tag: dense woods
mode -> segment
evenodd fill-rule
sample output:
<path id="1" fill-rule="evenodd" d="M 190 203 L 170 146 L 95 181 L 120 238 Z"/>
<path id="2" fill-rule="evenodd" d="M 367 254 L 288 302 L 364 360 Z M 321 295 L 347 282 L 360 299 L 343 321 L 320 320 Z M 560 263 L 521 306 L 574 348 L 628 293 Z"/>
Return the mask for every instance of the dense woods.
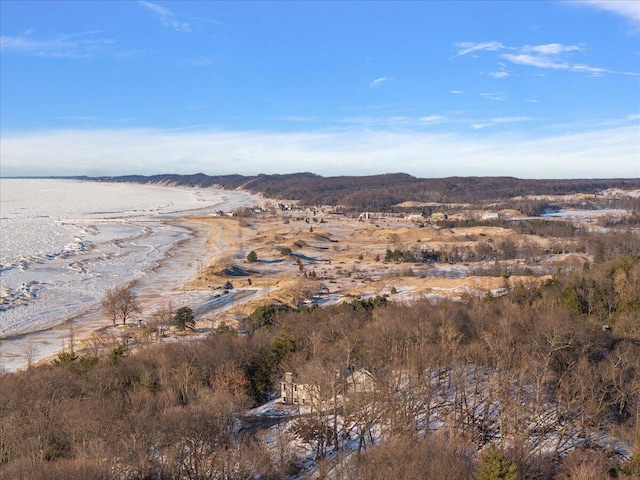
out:
<path id="1" fill-rule="evenodd" d="M 205 341 L 150 346 L 133 354 L 116 342 L 102 354 L 61 355 L 52 364 L 0 377 L 0 478 L 121 479 L 219 478 L 283 478 L 303 471 L 307 466 L 287 449 L 274 449 L 245 409 L 269 399 L 284 371 L 291 371 L 318 390 L 321 401 L 308 415 L 282 429 L 282 437 L 303 439 L 311 448 L 319 473 L 330 472 L 336 478 L 484 478 L 502 468 L 514 478 L 532 479 L 636 478 L 640 473 L 640 256 L 607 255 L 580 271 L 557 276 L 539 286 L 518 286 L 501 298 L 468 299 L 464 302 L 419 300 L 411 305 L 394 304 L 383 298 L 294 311 L 266 306 L 247 319 L 247 335 L 222 329 Z M 332 373 L 363 366 L 376 376 L 376 390 L 337 399 L 340 377 Z"/>
<path id="2" fill-rule="evenodd" d="M 217 186 L 227 189 L 241 188 L 273 198 L 295 200 L 304 205 L 341 205 L 355 209 L 384 210 L 404 201 L 433 202 L 445 203 L 464 202 L 474 203 L 526 195 L 560 195 L 576 193 L 594 193 L 611 188 L 640 189 L 640 179 L 591 179 L 545 180 L 519 179 L 511 177 L 453 177 L 433 179 L 424 179 L 401 173 L 367 176 L 350 176 L 324 177 L 310 173 L 295 173 L 297 174 L 244 176 L 239 175 L 209 176 L 204 174 L 104 177 L 91 180 L 118 182 L 161 183 L 204 187 Z"/>

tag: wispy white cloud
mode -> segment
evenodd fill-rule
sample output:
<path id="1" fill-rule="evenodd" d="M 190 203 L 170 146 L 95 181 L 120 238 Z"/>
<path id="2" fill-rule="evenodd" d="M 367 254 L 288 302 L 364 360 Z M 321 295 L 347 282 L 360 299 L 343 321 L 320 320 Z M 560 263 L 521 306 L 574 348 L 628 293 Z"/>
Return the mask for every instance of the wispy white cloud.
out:
<path id="1" fill-rule="evenodd" d="M 596 121 L 591 120 L 593 124 L 599 127 L 603 127 L 607 128 L 628 125 L 632 125 L 637 123 L 640 119 L 640 114 L 635 113 L 633 114 L 629 114 L 621 117 L 615 118 L 610 118 L 602 120 Z M 640 149 L 639 151 L 639 157 L 640 155 Z"/>
<path id="2" fill-rule="evenodd" d="M 387 77 L 382 77 L 375 79 L 369 84 L 369 88 L 376 88 L 381 86 L 385 83 L 386 83 L 391 79 Z"/>
<path id="3" fill-rule="evenodd" d="M 607 11 L 621 16 L 629 20 L 635 24 L 636 28 L 640 29 L 640 2 L 633 0 L 576 0 L 569 3 L 574 5 L 585 6 Z"/>
<path id="4" fill-rule="evenodd" d="M 91 31 L 73 34 L 58 35 L 52 38 L 38 39 L 33 36 L 32 31 L 28 31 L 18 36 L 0 36 L 0 50 L 6 54 L 18 54 L 47 57 L 89 58 L 101 53 L 112 51 L 115 41 L 102 35 L 104 31 Z"/>
<path id="5" fill-rule="evenodd" d="M 225 22 L 213 19 L 210 19 L 202 17 L 195 17 L 195 19 L 200 21 L 206 23 L 214 25 L 226 25 L 226 23 Z"/>
<path id="6" fill-rule="evenodd" d="M 521 51 L 528 53 L 543 55 L 557 55 L 568 52 L 580 51 L 583 49 L 579 46 L 575 45 L 565 45 L 557 43 L 549 43 L 551 44 L 533 45 L 527 45 L 521 48 Z"/>
<path id="7" fill-rule="evenodd" d="M 534 55 L 526 53 L 522 53 L 518 54 L 502 54 L 501 57 L 502 58 L 516 64 L 536 67 L 540 68 L 563 69 L 569 69 L 570 65 L 565 62 L 560 62 L 556 59 L 543 55 Z"/>
<path id="8" fill-rule="evenodd" d="M 533 117 L 521 116 L 514 116 L 512 117 L 496 117 L 492 118 L 488 121 L 480 122 L 475 122 L 471 124 L 471 127 L 476 130 L 477 130 L 502 124 L 507 124 L 525 122 L 530 121 L 535 119 Z"/>
<path id="9" fill-rule="evenodd" d="M 501 79 L 510 77 L 511 75 L 510 73 L 503 70 L 499 71 L 493 72 L 490 72 L 487 74 L 495 78 Z"/>
<path id="10" fill-rule="evenodd" d="M 446 117 L 439 115 L 430 115 L 428 116 L 423 116 L 418 118 L 418 119 L 420 123 L 431 124 L 440 122 L 446 119 L 444 118 Z"/>
<path id="11" fill-rule="evenodd" d="M 502 93 L 481 93 L 480 96 L 481 96 L 488 99 L 496 101 L 505 101 L 508 99 L 507 98 L 506 94 Z"/>
<path id="12" fill-rule="evenodd" d="M 571 55 L 577 53 L 586 54 L 586 48 L 582 45 L 566 45 L 558 43 L 553 43 L 515 47 L 506 46 L 498 42 L 491 42 L 473 43 L 467 42 L 453 44 L 457 47 L 463 47 L 456 56 L 451 58 L 463 56 L 473 52 L 483 51 L 500 52 L 498 58 L 505 60 L 513 64 L 544 69 L 549 69 L 581 72 L 596 76 L 607 74 L 614 74 L 636 76 L 640 76 L 638 72 L 622 72 L 571 61 Z M 500 79 L 511 76 L 502 63 L 500 70 L 495 72 L 491 72 L 487 75 Z"/>
<path id="13" fill-rule="evenodd" d="M 450 58 L 454 58 L 467 55 L 479 51 L 495 51 L 502 50 L 506 48 L 500 42 L 494 41 L 487 42 L 476 43 L 472 42 L 459 42 L 453 45 L 458 48 L 457 54 Z"/>
<path id="14" fill-rule="evenodd" d="M 154 16 L 159 20 L 164 27 L 174 29 L 175 31 L 186 32 L 191 32 L 191 27 L 188 22 L 181 21 L 176 18 L 173 12 L 168 9 L 157 4 L 142 0 L 139 0 L 139 4 L 153 12 Z"/>
<path id="15" fill-rule="evenodd" d="M 503 62 L 498 62 L 499 67 L 499 71 L 489 72 L 488 75 L 493 77 L 495 78 L 502 79 L 507 78 L 511 76 L 511 74 L 508 70 L 507 65 Z"/>
<path id="16" fill-rule="evenodd" d="M 457 90 L 451 90 L 450 93 L 453 94 L 463 94 L 464 92 L 465 91 Z"/>
<path id="17" fill-rule="evenodd" d="M 407 127 L 411 128 L 437 124 L 446 121 L 446 117 L 440 115 L 414 116 L 403 115 L 389 116 L 378 115 L 380 116 L 365 116 L 349 117 L 338 120 L 336 123 L 353 125 L 363 127 Z"/>
<path id="18" fill-rule="evenodd" d="M 616 72 L 597 67 L 593 67 L 582 64 L 572 64 L 565 61 L 561 61 L 554 57 L 546 55 L 534 55 L 523 53 L 519 54 L 503 54 L 501 57 L 515 64 L 540 68 L 544 69 L 567 70 L 590 73 L 597 76 L 607 73 L 624 73 L 622 72 Z M 633 75 L 630 71 L 624 74 Z"/>
<path id="19" fill-rule="evenodd" d="M 582 64 L 573 64 L 569 66 L 570 70 L 582 72 L 586 72 L 598 76 L 607 73 L 629 75 L 633 75 L 638 76 L 639 74 L 631 72 L 618 72 L 605 69 Z"/>
<path id="20" fill-rule="evenodd" d="M 516 123 L 525 122 L 530 121 L 535 119 L 533 117 L 523 116 L 513 116 L 511 117 L 499 117 L 491 118 L 491 122 L 496 123 L 494 124 Z"/>
<path id="21" fill-rule="evenodd" d="M 312 171 L 324 175 L 367 174 L 400 171 L 423 177 L 439 177 L 453 175 L 511 175 L 524 178 L 640 177 L 637 152 L 640 147 L 640 125 L 634 124 L 585 132 L 554 134 L 538 138 L 523 134 L 493 132 L 489 135 L 452 133 L 397 132 L 342 128 L 334 131 L 293 133 L 237 132 L 202 129 L 179 131 L 162 131 L 145 129 L 81 130 L 64 130 L 22 134 L 6 132 L 0 145 L 3 176 L 20 175 L 91 174 L 99 170 L 108 175 L 170 173 L 246 174 Z"/>

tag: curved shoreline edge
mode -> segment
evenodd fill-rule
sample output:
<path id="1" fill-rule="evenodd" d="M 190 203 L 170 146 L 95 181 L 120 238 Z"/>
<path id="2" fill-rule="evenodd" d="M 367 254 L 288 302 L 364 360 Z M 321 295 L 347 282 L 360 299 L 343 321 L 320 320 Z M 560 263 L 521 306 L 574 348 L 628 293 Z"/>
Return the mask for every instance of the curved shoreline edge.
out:
<path id="1" fill-rule="evenodd" d="M 155 259 L 149 267 L 145 269 L 142 277 L 125 282 L 132 282 L 142 305 L 143 317 L 150 315 L 162 302 L 164 296 L 178 296 L 185 286 L 197 275 L 199 267 L 218 253 L 214 247 L 207 245 L 212 232 L 209 227 L 192 219 L 203 215 L 204 208 L 182 212 L 179 216 L 164 216 L 153 221 L 185 231 L 185 237 L 177 239 L 170 247 L 165 250 L 161 258 Z M 94 303 L 54 325 L 50 327 L 40 328 L 29 332 L 12 334 L 0 340 L 0 373 L 18 371 L 32 364 L 48 362 L 67 346 L 72 336 L 75 345 L 81 344 L 93 334 L 111 326 L 103 316 L 99 303 Z M 207 206 L 208 210 L 223 208 L 231 210 L 259 202 L 260 198 L 247 192 L 229 192 L 225 190 L 215 189 L 221 193 L 221 201 Z M 242 198 L 230 198 L 227 193 L 241 193 L 247 196 Z"/>

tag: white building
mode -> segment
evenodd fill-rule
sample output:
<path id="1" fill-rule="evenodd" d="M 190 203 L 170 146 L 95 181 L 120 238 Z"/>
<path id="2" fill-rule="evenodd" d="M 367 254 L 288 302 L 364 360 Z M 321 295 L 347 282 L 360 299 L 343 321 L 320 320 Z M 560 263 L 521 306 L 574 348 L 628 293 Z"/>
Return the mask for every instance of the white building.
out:
<path id="1" fill-rule="evenodd" d="M 292 372 L 286 372 L 283 379 L 280 383 L 280 395 L 282 403 L 293 405 L 307 405 L 317 403 L 320 393 L 317 386 L 304 383 L 299 383 L 294 381 L 294 377 Z M 340 390 L 346 393 L 370 393 L 375 391 L 377 380 L 373 374 L 364 368 L 354 371 L 347 369 L 344 374 L 344 382 Z M 342 376 L 338 372 L 337 376 Z"/>
<path id="2" fill-rule="evenodd" d="M 314 398 L 318 396 L 317 388 L 312 385 L 294 382 L 292 372 L 286 372 L 280 388 L 281 401 L 286 404 L 295 405 L 301 405 L 310 404 Z"/>

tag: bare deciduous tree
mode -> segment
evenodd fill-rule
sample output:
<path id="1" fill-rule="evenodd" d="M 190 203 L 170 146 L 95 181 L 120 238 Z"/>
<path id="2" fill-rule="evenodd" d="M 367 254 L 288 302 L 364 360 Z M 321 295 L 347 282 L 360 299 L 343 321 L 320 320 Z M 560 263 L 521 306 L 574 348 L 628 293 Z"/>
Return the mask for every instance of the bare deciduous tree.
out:
<path id="1" fill-rule="evenodd" d="M 135 313 L 140 313 L 140 308 L 136 295 L 130 285 L 123 287 L 115 287 L 108 290 L 102 300 L 101 304 L 103 308 L 112 320 L 114 328 L 118 319 L 122 320 L 124 326 L 127 320 Z"/>
<path id="2" fill-rule="evenodd" d="M 38 348 L 36 344 L 35 344 L 33 340 L 29 340 L 23 348 L 25 358 L 27 362 L 27 369 L 32 367 L 38 353 Z"/>

